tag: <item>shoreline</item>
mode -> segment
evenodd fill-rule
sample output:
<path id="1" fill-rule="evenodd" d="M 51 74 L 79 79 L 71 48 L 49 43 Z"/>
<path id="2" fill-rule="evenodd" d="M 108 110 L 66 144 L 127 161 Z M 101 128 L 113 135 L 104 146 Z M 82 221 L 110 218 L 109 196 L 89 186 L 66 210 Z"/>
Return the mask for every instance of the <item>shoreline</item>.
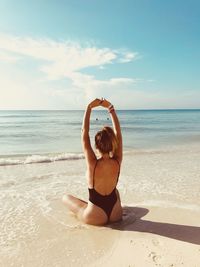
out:
<path id="1" fill-rule="evenodd" d="M 38 152 L 34 153 L 14 154 L 10 154 L 0 155 L 0 167 L 8 166 L 21 165 L 31 164 L 46 163 L 53 163 L 57 161 L 67 161 L 80 160 L 84 159 L 84 155 L 82 151 L 75 152 L 42 152 L 44 153 Z M 139 148 L 129 147 L 125 147 L 123 154 L 125 156 L 129 155 L 132 156 L 142 155 L 161 154 L 169 154 L 174 152 L 177 153 L 189 152 L 196 153 L 200 153 L 200 142 L 192 141 L 188 144 L 181 143 L 175 144 L 166 144 L 161 146 L 155 147 L 143 147 Z"/>

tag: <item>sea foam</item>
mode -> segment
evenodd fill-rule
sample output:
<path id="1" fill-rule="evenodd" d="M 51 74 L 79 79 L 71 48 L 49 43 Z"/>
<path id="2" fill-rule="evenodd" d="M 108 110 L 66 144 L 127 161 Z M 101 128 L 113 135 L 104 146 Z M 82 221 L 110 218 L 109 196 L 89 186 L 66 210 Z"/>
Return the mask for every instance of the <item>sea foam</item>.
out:
<path id="1" fill-rule="evenodd" d="M 14 158 L 0 158 L 0 166 L 17 165 L 27 164 L 40 163 L 48 163 L 57 161 L 68 160 L 77 160 L 85 158 L 83 157 L 85 156 L 81 153 L 62 153 L 64 154 L 53 155 L 55 156 L 43 155 L 32 155 L 18 159 Z"/>

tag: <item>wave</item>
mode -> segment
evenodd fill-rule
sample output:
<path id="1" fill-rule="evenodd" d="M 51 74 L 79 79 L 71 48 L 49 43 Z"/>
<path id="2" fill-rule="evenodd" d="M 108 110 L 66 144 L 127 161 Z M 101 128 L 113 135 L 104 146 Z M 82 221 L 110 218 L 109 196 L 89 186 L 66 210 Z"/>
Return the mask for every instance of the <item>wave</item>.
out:
<path id="1" fill-rule="evenodd" d="M 17 159 L 15 158 L 0 158 L 0 166 L 19 165 L 27 164 L 40 163 L 49 163 L 57 161 L 72 160 L 77 160 L 85 158 L 83 157 L 85 156 L 81 153 L 77 154 L 73 153 L 65 153 L 61 154 L 52 156 L 40 155 L 31 155 L 24 158 Z"/>
<path id="2" fill-rule="evenodd" d="M 83 159 L 85 158 L 83 153 L 63 153 L 59 154 L 51 155 L 47 154 L 43 155 L 38 154 L 30 155 L 23 156 L 23 155 L 1 156 L 0 159 L 0 167 L 3 166 L 18 165 L 22 165 L 40 163 L 49 163 L 57 161 L 74 160 L 78 160 Z M 147 149 L 134 149 L 126 148 L 123 153 L 124 155 L 128 155 L 133 156 L 139 154 L 153 154 L 168 153 L 171 151 L 169 150 Z"/>

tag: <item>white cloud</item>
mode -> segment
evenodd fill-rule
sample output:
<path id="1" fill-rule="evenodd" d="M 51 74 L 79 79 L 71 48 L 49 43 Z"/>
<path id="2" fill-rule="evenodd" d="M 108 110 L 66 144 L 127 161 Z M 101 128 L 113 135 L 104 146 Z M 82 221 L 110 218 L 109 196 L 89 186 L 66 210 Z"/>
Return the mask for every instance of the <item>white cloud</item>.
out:
<path id="1" fill-rule="evenodd" d="M 0 51 L 0 62 L 4 62 L 13 63 L 18 61 L 19 59 L 19 57 L 12 55 L 4 51 Z"/>
<path id="2" fill-rule="evenodd" d="M 23 80 L 23 76 L 19 77 L 18 75 L 15 76 L 7 74 L 6 76 L 2 69 L 0 69 L 1 74 L 0 83 L 0 109 L 84 109 L 88 101 L 96 97 L 104 97 L 109 99 L 114 104 L 117 109 L 144 109 L 167 108 L 199 108 L 199 103 L 200 93 L 193 90 L 188 90 L 188 92 L 180 92 L 180 90 L 166 91 L 167 92 L 151 89 L 142 90 L 137 88 L 138 82 L 134 83 L 134 81 L 124 78 L 120 79 L 118 78 L 99 81 L 94 80 L 89 76 L 84 82 L 85 76 L 83 75 L 75 79 L 77 82 L 79 79 L 80 86 L 87 83 L 92 85 L 85 88 L 85 90 L 77 85 L 73 85 L 67 89 L 58 82 L 44 84 L 44 82 L 40 83 L 34 80 L 29 81 L 29 77 Z"/>
<path id="3" fill-rule="evenodd" d="M 162 91 L 153 86 L 154 79 L 145 80 L 121 77 L 112 77 L 105 79 L 100 79 L 90 74 L 83 73 L 83 69 L 94 67 L 100 70 L 101 74 L 109 68 L 110 64 L 124 64 L 141 57 L 137 52 L 127 51 L 124 49 L 99 48 L 94 45 L 82 45 L 78 43 L 66 41 L 56 41 L 49 39 L 40 39 L 24 37 L 9 36 L 4 34 L 0 34 L 0 109 L 83 109 L 88 101 L 96 97 L 105 97 L 115 104 L 117 108 L 125 109 L 174 108 L 198 108 L 200 95 L 197 91 L 186 90 L 180 94 L 180 90 L 176 90 Z M 35 64 L 31 65 L 31 70 L 29 70 L 29 64 L 32 59 Z M 144 83 L 143 89 L 139 89 L 138 84 Z M 27 62 L 22 60 L 27 58 L 31 60 Z M 34 68 L 38 70 L 41 73 L 34 72 Z M 64 78 L 67 84 L 62 84 Z"/>
<path id="4" fill-rule="evenodd" d="M 123 58 L 122 56 L 119 60 L 119 62 L 124 63 L 130 62 L 134 60 L 139 57 L 139 55 L 136 51 L 135 53 L 129 52 L 125 52 L 123 56 Z"/>
<path id="5" fill-rule="evenodd" d="M 117 88 L 120 88 L 122 92 L 127 86 L 131 87 L 138 83 L 139 79 L 123 78 L 113 78 L 105 80 L 103 80 L 95 79 L 95 77 L 77 72 L 71 74 L 71 78 L 73 82 L 73 86 L 77 88 L 84 88 L 85 93 L 86 101 L 89 101 L 96 97 L 105 97 L 110 98 L 113 94 L 117 94 L 116 93 Z"/>
<path id="6" fill-rule="evenodd" d="M 59 85 L 52 86 L 41 84 L 36 81 L 30 81 L 19 78 L 13 77 L 11 78 L 5 75 L 0 77 L 0 110 L 9 109 L 7 110 L 18 109 L 65 109 L 84 108 L 86 104 L 85 101 L 84 92 L 76 88 L 71 88 L 67 89 L 57 86 Z"/>
<path id="7" fill-rule="evenodd" d="M 121 52 L 113 49 L 107 48 L 98 48 L 94 46 L 82 46 L 78 43 L 63 41 L 56 41 L 49 39 L 36 39 L 25 37 L 19 37 L 4 35 L 0 34 L 0 49 L 3 49 L 7 51 L 7 53 L 10 52 L 25 56 L 31 57 L 43 61 L 40 70 L 46 73 L 50 79 L 59 79 L 63 77 L 69 77 L 72 72 L 80 71 L 82 69 L 89 67 L 93 67 L 98 66 L 102 68 L 103 65 L 114 63 L 118 59 L 122 62 L 127 62 L 133 60 L 137 53 L 125 52 Z"/>
<path id="8" fill-rule="evenodd" d="M 138 54 L 133 52 L 108 48 L 99 48 L 92 45 L 91 46 L 67 41 L 56 41 L 49 39 L 40 39 L 25 37 L 19 37 L 2 34 L 0 34 L 0 59 L 10 63 L 17 63 L 17 61 L 27 57 L 34 60 L 38 63 L 37 68 L 41 73 L 45 74 L 44 78 L 39 77 L 37 81 L 32 82 L 31 87 L 24 73 L 24 80 L 20 77 L 9 82 L 9 78 L 4 80 L 0 79 L 0 88 L 10 88 L 5 92 L 1 93 L 2 107 L 9 103 L 9 107 L 21 108 L 20 106 L 29 107 L 33 108 L 35 102 L 36 109 L 43 104 L 44 108 L 48 108 L 48 101 L 42 101 L 43 98 L 49 99 L 49 108 L 54 108 L 56 102 L 61 109 L 60 105 L 69 105 L 65 108 L 73 108 L 73 106 L 84 104 L 94 97 L 98 97 L 102 96 L 110 98 L 120 88 L 124 90 L 127 86 L 131 87 L 139 81 L 138 79 L 119 77 L 101 80 L 92 75 L 84 74 L 82 70 L 89 67 L 93 67 L 104 68 L 110 64 L 123 63 L 129 62 L 135 59 Z M 64 77 L 71 81 L 71 85 L 66 89 L 58 89 L 51 86 L 45 86 L 45 82 L 49 84 L 53 80 L 58 81 Z M 12 95 L 12 102 L 8 95 Z M 72 101 L 68 101 L 70 95 Z"/>
<path id="9" fill-rule="evenodd" d="M 2 76 L 0 80 L 0 109 L 22 109 L 22 107 L 25 109 L 39 108 L 39 107 L 42 103 L 41 98 L 38 98 L 37 93 L 36 95 L 34 91 L 29 85 L 29 90 L 27 90 L 27 84 L 23 82 L 25 81 L 20 82 L 19 79 L 16 83 L 16 80 L 10 79 L 6 76 Z"/>

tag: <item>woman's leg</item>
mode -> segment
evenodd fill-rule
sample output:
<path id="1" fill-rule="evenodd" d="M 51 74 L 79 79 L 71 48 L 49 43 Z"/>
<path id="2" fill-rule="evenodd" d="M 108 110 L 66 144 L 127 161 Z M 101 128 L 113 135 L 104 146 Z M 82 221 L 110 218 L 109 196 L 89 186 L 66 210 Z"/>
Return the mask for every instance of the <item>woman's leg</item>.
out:
<path id="1" fill-rule="evenodd" d="M 71 211 L 80 218 L 83 213 L 83 212 L 87 206 L 87 202 L 86 202 L 71 195 L 64 195 L 62 199 L 63 202 L 69 209 Z"/>
<path id="2" fill-rule="evenodd" d="M 100 209 L 102 208 L 97 207 L 96 210 L 95 214 L 93 213 L 92 217 L 91 214 L 89 210 L 87 212 L 88 203 L 71 195 L 64 195 L 62 199 L 63 202 L 69 209 L 71 211 L 76 215 L 78 219 L 87 224 L 98 225 L 104 225 L 107 221 L 107 217 L 105 213 Z"/>
<path id="3" fill-rule="evenodd" d="M 110 222 L 115 222 L 121 220 L 122 218 L 123 213 L 121 203 L 120 195 L 118 190 L 116 188 L 117 200 L 117 201 L 114 206 L 112 212 L 110 216 Z"/>

